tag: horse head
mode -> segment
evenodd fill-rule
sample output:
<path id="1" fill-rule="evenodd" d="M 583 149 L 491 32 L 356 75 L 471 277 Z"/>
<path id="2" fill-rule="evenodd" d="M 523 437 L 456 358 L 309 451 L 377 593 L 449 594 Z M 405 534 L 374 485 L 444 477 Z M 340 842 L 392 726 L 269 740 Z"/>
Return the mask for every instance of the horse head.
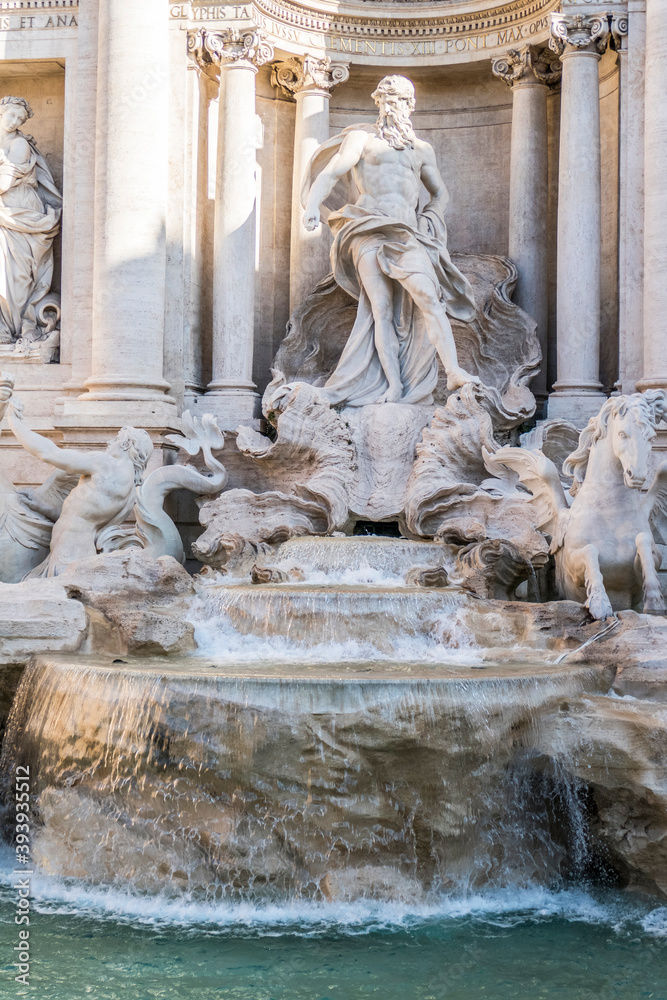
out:
<path id="1" fill-rule="evenodd" d="M 613 397 L 606 401 L 597 415 L 591 418 L 587 426 L 580 435 L 578 448 L 563 462 L 563 471 L 575 479 L 570 491 L 575 496 L 585 477 L 591 451 L 599 442 L 606 441 L 609 446 L 611 460 L 617 460 L 621 466 L 626 487 L 637 489 L 643 486 L 648 475 L 648 465 L 657 422 L 667 413 L 667 393 L 660 390 Z"/>
<path id="2" fill-rule="evenodd" d="M 653 440 L 656 434 L 652 412 L 640 394 L 634 394 L 628 397 L 620 397 L 619 402 L 623 399 L 627 400 L 627 404 L 612 407 L 608 431 L 611 437 L 612 451 L 622 466 L 624 483 L 627 487 L 637 489 L 643 486 L 648 475 L 648 464 L 651 453 Z"/>

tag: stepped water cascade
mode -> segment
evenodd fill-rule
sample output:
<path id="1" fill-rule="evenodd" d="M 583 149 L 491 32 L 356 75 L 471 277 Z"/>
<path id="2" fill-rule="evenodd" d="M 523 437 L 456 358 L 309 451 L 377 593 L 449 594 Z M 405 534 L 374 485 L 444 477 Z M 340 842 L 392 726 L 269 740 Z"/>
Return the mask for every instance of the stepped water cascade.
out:
<path id="1" fill-rule="evenodd" d="M 201 900 L 390 900 L 416 904 L 483 887 L 544 886 L 584 871 L 607 878 L 613 867 L 590 835 L 590 805 L 575 755 L 555 749 L 554 733 L 573 719 L 572 703 L 608 695 L 615 671 L 607 664 L 559 661 L 562 644 L 517 643 L 518 629 L 458 589 L 422 588 L 405 584 L 412 565 L 427 566 L 436 546 L 371 538 L 294 540 L 279 551 L 277 566 L 299 567 L 299 581 L 256 585 L 208 581 L 190 607 L 200 640 L 200 654 L 180 659 L 40 656 L 25 670 L 9 720 L 2 763 L 5 776 L 29 766 L 36 798 L 34 860 L 46 873 L 144 893 Z M 480 620 L 486 618 L 487 648 L 479 646 Z"/>
<path id="2" fill-rule="evenodd" d="M 625 886 L 667 894 L 656 853 L 662 846 L 617 815 L 620 807 L 631 816 L 643 792 L 629 789 L 618 759 L 655 754 L 656 734 L 667 730 L 667 712 L 660 702 L 642 702 L 641 681 L 620 686 L 614 656 L 590 656 L 596 637 L 610 630 L 589 621 L 579 605 L 534 605 L 481 600 L 457 585 L 425 587 L 409 581 L 442 563 L 442 545 L 372 537 L 290 540 L 259 567 L 273 582 L 255 584 L 216 573 L 205 575 L 183 605 L 197 639 L 197 653 L 164 657 L 85 653 L 36 656 L 23 673 L 7 724 L 0 771 L 7 794 L 15 773 L 31 773 L 34 886 L 43 920 L 68 920 L 71 947 L 78 947 L 81 913 L 112 923 L 106 948 L 122 948 L 127 921 L 161 935 L 204 935 L 204 966 L 227 969 L 230 996 L 309 998 L 313 982 L 326 983 L 335 941 L 364 934 L 374 943 L 364 966 L 374 982 L 386 983 L 383 950 L 392 940 L 400 952 L 386 997 L 463 997 L 470 981 L 493 990 L 506 957 L 496 951 L 496 935 L 511 932 L 516 962 L 547 938 L 570 950 L 566 982 L 577 983 L 586 948 L 611 923 L 620 946 L 638 933 L 659 977 L 667 910 L 614 896 Z M 411 987 L 405 973 L 415 946 L 426 965 Z M 356 990 L 354 966 L 335 974 L 342 989 Z M 252 941 L 252 974 L 235 964 Z M 0 884 L 0 907 L 15 877 L 7 873 Z M 635 982 L 633 958 L 618 982 Z M 624 851 L 614 839 L 630 836 L 636 850 Z M 578 923 L 591 938 L 567 939 Z M 278 970 L 271 940 L 282 941 Z"/>

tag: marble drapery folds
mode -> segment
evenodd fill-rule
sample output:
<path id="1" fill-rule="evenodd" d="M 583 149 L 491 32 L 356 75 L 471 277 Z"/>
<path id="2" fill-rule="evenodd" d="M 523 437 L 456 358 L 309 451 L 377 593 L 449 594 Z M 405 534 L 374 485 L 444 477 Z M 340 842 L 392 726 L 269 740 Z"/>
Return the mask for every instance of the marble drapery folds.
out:
<path id="1" fill-rule="evenodd" d="M 399 365 L 403 390 L 402 403 L 430 403 L 438 378 L 438 360 L 435 348 L 429 340 L 421 314 L 399 280 L 413 273 L 432 275 L 441 303 L 451 317 L 467 322 L 476 314 L 473 293 L 469 281 L 452 263 L 446 244 L 446 228 L 443 219 L 433 211 L 425 210 L 419 215 L 418 230 L 405 222 L 355 204 L 358 194 L 352 172 L 337 182 L 321 213 L 335 235 L 331 255 L 332 270 L 337 283 L 359 303 L 355 324 L 335 370 L 322 390 L 332 405 L 360 406 L 378 402 L 389 386 L 375 346 L 373 316 L 370 302 L 358 278 L 358 261 L 366 253 L 375 253 L 382 272 L 394 282 L 394 326 L 399 345 Z M 347 133 L 356 129 L 373 130 L 373 125 L 352 125 L 320 147 L 307 168 L 302 194 L 304 206 L 314 180 L 336 154 Z"/>
<path id="2" fill-rule="evenodd" d="M 21 339 L 31 341 L 39 338 L 43 333 L 43 320 L 38 311 L 50 291 L 53 274 L 53 242 L 59 228 L 61 209 L 61 197 L 55 185 L 49 166 L 37 149 L 32 137 L 18 132 L 30 145 L 30 157 L 25 163 L 15 164 L 0 150 L 0 343 L 11 343 Z"/>

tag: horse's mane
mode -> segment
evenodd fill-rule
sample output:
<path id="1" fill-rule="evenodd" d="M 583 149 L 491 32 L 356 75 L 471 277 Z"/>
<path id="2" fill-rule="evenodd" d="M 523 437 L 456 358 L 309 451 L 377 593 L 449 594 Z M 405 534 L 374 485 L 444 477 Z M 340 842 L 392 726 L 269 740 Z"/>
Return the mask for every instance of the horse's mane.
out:
<path id="1" fill-rule="evenodd" d="M 589 423 L 580 435 L 577 449 L 567 457 L 563 463 L 562 470 L 565 475 L 574 477 L 570 492 L 574 497 L 584 481 L 591 448 L 598 441 L 606 437 L 610 420 L 614 417 L 623 417 L 630 410 L 634 411 L 638 426 L 643 436 L 647 438 L 653 435 L 656 424 L 665 411 L 665 400 L 663 391 L 651 391 L 644 393 L 639 393 L 608 398 L 596 416 L 590 418 Z"/>

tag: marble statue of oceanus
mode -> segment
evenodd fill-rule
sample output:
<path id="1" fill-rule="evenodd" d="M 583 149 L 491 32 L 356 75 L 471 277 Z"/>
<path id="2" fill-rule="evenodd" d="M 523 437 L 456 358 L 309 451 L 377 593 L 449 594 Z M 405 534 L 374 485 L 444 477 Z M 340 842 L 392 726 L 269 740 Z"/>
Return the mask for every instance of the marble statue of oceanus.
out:
<path id="1" fill-rule="evenodd" d="M 353 125 L 319 147 L 307 169 L 302 196 L 305 207 L 304 224 L 307 230 L 317 229 L 323 217 L 335 235 L 330 257 L 336 283 L 358 301 L 357 318 L 338 365 L 324 387 L 324 393 L 332 405 L 360 406 L 380 402 L 431 403 L 438 378 L 438 356 L 444 365 L 450 390 L 480 379 L 461 369 L 448 315 L 463 321 L 473 318 L 475 307 L 471 284 L 452 262 L 446 246 L 446 229 L 442 215 L 449 197 L 431 146 L 415 135 L 409 117 L 415 106 L 414 86 L 402 76 L 385 76 L 373 94 L 380 113 L 376 125 Z M 432 197 L 422 210 L 419 206 L 422 184 Z"/>

